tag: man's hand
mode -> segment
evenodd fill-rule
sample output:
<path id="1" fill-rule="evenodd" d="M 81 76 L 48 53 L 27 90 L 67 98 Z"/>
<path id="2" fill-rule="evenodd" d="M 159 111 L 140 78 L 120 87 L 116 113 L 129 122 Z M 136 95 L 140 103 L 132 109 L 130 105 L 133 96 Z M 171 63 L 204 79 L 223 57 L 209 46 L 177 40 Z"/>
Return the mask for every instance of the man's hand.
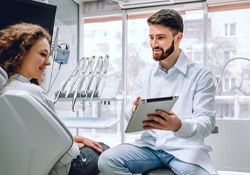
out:
<path id="1" fill-rule="evenodd" d="M 137 97 L 135 101 L 133 103 L 132 113 L 134 113 L 135 110 L 137 105 L 141 98 L 139 97 Z"/>
<path id="2" fill-rule="evenodd" d="M 149 120 L 143 121 L 143 128 L 146 130 L 152 129 L 167 130 L 175 132 L 179 130 L 182 124 L 181 120 L 172 112 L 167 112 L 160 110 L 156 110 L 156 114 L 149 114 L 148 117 Z"/>

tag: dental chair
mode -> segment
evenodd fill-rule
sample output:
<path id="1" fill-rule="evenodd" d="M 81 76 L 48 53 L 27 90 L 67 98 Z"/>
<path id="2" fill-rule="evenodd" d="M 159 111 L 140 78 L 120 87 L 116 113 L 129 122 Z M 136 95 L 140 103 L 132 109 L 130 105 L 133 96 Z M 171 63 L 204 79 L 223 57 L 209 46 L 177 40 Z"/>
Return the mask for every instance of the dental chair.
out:
<path id="1" fill-rule="evenodd" d="M 0 162 L 0 175 L 49 175 L 54 166 L 67 151 L 71 148 L 73 141 L 71 134 L 65 126 L 58 119 L 55 113 L 35 97 L 28 92 L 16 89 L 18 90 L 11 90 L 0 94 Z M 0 89 L 7 82 L 8 77 L 5 71 L 0 66 Z"/>

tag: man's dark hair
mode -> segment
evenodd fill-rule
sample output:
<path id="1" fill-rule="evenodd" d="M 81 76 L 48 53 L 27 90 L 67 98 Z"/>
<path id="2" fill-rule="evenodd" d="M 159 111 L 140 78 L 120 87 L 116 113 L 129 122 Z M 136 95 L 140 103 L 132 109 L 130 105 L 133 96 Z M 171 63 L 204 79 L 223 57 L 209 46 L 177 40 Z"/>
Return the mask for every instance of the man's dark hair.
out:
<path id="1" fill-rule="evenodd" d="M 157 24 L 164 25 L 166 27 L 167 27 L 172 31 L 173 35 L 175 35 L 179 32 L 183 33 L 183 20 L 181 15 L 176 11 L 172 9 L 163 9 L 155 13 L 147 19 L 148 26 L 149 25 Z"/>

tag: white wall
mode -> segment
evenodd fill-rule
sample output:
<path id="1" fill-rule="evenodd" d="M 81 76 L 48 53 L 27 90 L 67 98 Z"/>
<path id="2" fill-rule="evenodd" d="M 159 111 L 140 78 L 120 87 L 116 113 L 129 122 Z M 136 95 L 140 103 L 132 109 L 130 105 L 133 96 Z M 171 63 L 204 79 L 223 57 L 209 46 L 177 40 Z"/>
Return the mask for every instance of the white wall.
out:
<path id="1" fill-rule="evenodd" d="M 218 170 L 247 172 L 250 172 L 250 157 L 249 159 L 250 153 L 250 120 L 244 119 L 246 120 L 228 120 L 218 119 L 216 124 L 219 129 L 219 134 L 213 134 L 206 138 L 205 143 L 211 146 L 213 150 L 210 154 L 212 159 L 216 166 Z"/>

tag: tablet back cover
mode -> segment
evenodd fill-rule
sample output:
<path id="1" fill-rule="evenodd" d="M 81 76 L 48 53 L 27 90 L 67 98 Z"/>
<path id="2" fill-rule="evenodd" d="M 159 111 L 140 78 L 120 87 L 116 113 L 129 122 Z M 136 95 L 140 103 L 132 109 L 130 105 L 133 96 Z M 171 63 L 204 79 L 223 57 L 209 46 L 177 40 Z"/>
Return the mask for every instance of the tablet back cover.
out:
<path id="1" fill-rule="evenodd" d="M 148 120 L 147 115 L 150 114 L 155 114 L 157 109 L 160 109 L 168 112 L 171 111 L 171 110 L 178 98 L 178 96 L 174 96 L 170 97 L 165 97 L 148 99 L 144 99 L 140 100 L 131 118 L 125 131 L 125 133 L 135 132 L 144 130 L 143 127 L 142 122 L 146 120 Z"/>

